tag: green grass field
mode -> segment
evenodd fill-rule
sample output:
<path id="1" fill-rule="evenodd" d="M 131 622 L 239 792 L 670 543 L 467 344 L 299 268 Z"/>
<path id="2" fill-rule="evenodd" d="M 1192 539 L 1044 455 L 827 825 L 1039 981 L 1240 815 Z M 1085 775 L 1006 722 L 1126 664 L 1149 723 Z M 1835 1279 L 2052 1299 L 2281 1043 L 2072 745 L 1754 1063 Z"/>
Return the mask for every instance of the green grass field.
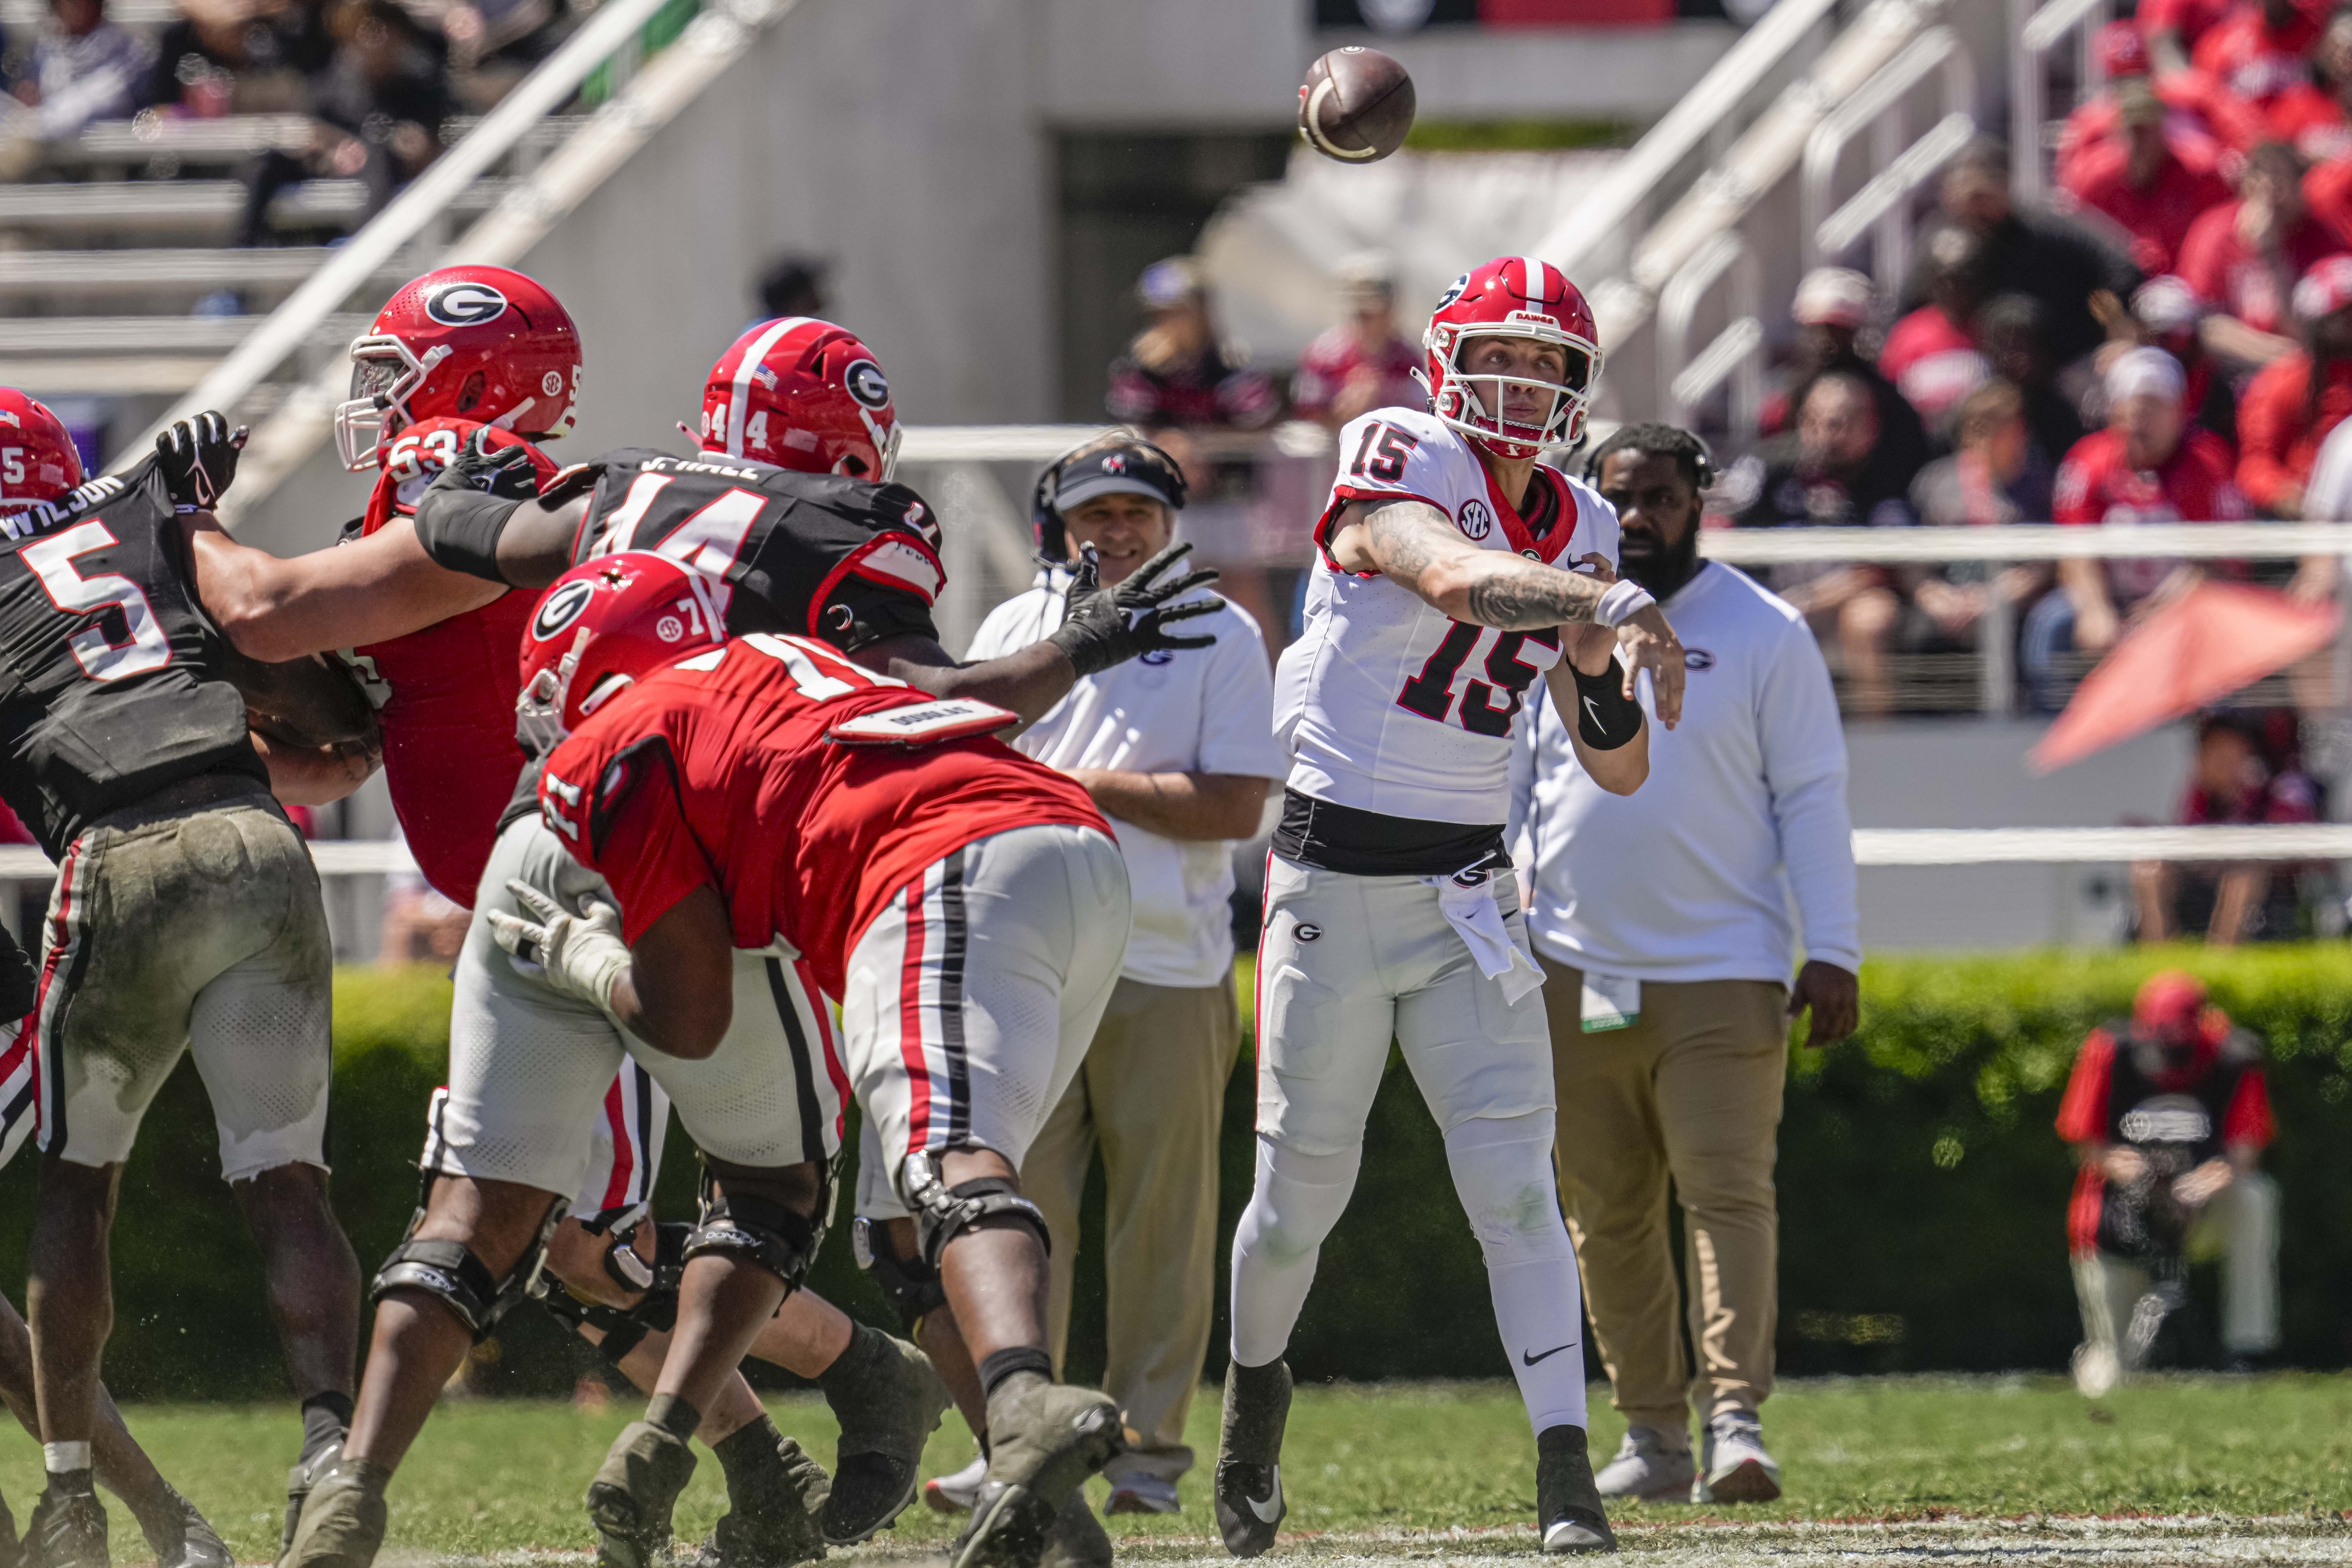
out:
<path id="1" fill-rule="evenodd" d="M 2286 1375 L 2251 1380 L 2179 1378 L 2124 1390 L 2096 1407 L 2050 1378 L 1833 1380 L 1787 1385 L 1767 1405 L 1768 1437 L 1784 1467 L 1789 1496 L 1765 1510 L 1637 1504 L 1616 1510 L 1628 1547 L 1668 1552 L 1731 1537 L 1682 1527 L 1723 1521 L 2011 1520 L 2029 1516 L 2207 1516 L 2225 1534 L 2227 1518 L 2259 1519 L 2326 1550 L 2253 1561 L 2334 1561 L 2352 1551 L 2352 1377 Z M 1473 1556 L 1532 1550 L 1532 1447 L 1514 1389 L 1501 1384 L 1305 1387 L 1293 1411 L 1284 1466 L 1292 1510 L 1286 1530 L 1355 1554 L 1427 1555 L 1399 1535 L 1475 1530 L 1456 1549 Z M 631 1408 L 471 1400 L 441 1408 L 394 1488 L 390 1548 L 403 1558 L 584 1549 L 590 1542 L 578 1503 L 586 1480 Z M 131 1412 L 133 1426 L 171 1478 L 205 1509 L 245 1562 L 266 1562 L 274 1550 L 297 1421 L 286 1407 L 143 1406 Z M 1192 1435 L 1204 1463 L 1184 1481 L 1184 1512 L 1172 1518 L 1111 1521 L 1123 1544 L 1182 1557 L 1213 1535 L 1205 1477 L 1214 1441 L 1215 1390 L 1207 1389 L 1192 1412 Z M 824 1462 L 832 1458 L 835 1429 L 819 1399 L 778 1400 L 776 1419 Z M 707 1457 L 677 1516 L 680 1537 L 699 1537 L 724 1506 L 718 1466 Z M 21 1441 L 6 1447 L 0 1481 L 21 1518 L 37 1487 L 37 1449 Z M 955 1523 L 917 1506 L 883 1542 L 902 1551 L 946 1542 Z M 952 1415 L 929 1452 L 927 1474 L 963 1464 L 973 1447 Z M 1593 1417 L 1596 1460 L 1612 1450 L 1621 1428 L 1603 1405 Z M 136 1529 L 115 1509 L 116 1557 L 136 1562 Z"/>

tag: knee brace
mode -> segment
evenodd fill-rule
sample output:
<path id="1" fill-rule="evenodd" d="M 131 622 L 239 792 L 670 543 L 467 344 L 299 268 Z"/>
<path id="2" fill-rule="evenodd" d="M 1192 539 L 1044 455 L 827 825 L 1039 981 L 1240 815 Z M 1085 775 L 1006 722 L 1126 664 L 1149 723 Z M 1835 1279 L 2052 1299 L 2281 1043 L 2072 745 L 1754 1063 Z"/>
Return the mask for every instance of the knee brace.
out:
<path id="1" fill-rule="evenodd" d="M 1552 1160 L 1556 1121 L 1552 1110 L 1545 1110 L 1513 1117 L 1469 1119 L 1445 1132 L 1444 1142 L 1458 1197 L 1489 1266 L 1558 1259 L 1573 1255 L 1560 1214 Z"/>
<path id="2" fill-rule="evenodd" d="M 1020 1195 L 1015 1183 L 1003 1178 L 979 1178 L 948 1186 L 941 1182 L 935 1160 L 927 1151 L 909 1153 L 905 1167 L 908 1197 L 914 1204 L 922 1260 L 931 1270 L 938 1270 L 945 1247 L 956 1236 L 983 1219 L 1004 1218 L 1029 1227 L 1050 1254 L 1050 1237 L 1043 1214 L 1034 1204 Z"/>
<path id="3" fill-rule="evenodd" d="M 489 1335 L 501 1319 L 527 1294 L 539 1294 L 549 1239 L 567 1207 L 560 1198 L 553 1204 L 533 1244 L 504 1281 L 498 1280 L 467 1245 L 455 1240 L 419 1240 L 414 1234 L 426 1215 L 421 1206 L 413 1217 L 406 1237 L 388 1256 L 370 1284 L 370 1301 L 378 1302 L 393 1289 L 416 1290 L 436 1298 L 468 1331 L 477 1343 Z"/>
<path id="4" fill-rule="evenodd" d="M 854 1258 L 860 1269 L 869 1274 L 899 1315 L 904 1332 L 911 1339 L 922 1317 L 946 1304 L 946 1295 L 939 1272 L 919 1258 L 899 1258 L 887 1227 L 889 1223 L 859 1216 L 853 1223 L 852 1238 Z"/>
<path id="5" fill-rule="evenodd" d="M 701 1173 L 699 1221 L 684 1240 L 680 1264 L 705 1254 L 730 1254 L 744 1258 L 776 1275 L 790 1290 L 798 1288 L 813 1260 L 820 1235 L 816 1222 L 771 1200 L 748 1194 L 721 1194 L 707 1164 Z"/>

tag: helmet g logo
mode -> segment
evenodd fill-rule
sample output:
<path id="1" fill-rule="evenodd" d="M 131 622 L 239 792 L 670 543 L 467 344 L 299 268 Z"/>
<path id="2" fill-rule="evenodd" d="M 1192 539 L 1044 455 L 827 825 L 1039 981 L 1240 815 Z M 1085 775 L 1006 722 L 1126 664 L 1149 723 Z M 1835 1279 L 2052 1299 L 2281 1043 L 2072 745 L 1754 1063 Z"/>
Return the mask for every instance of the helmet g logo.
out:
<path id="1" fill-rule="evenodd" d="M 1490 510 L 1484 501 L 1474 497 L 1465 501 L 1459 515 L 1458 525 L 1463 534 L 1472 541 L 1483 541 L 1490 532 L 1494 525 L 1494 518 Z"/>
<path id="2" fill-rule="evenodd" d="M 1465 272 L 1455 279 L 1444 293 L 1434 308 L 1434 311 L 1442 311 L 1460 299 L 1470 280 L 1470 274 Z"/>
<path id="3" fill-rule="evenodd" d="M 477 325 L 494 320 L 508 310 L 507 297 L 490 285 L 469 281 L 455 281 L 436 285 L 426 291 L 423 303 L 425 315 L 437 323 L 451 326 Z"/>
<path id="4" fill-rule="evenodd" d="M 589 581 L 576 580 L 561 585 L 549 594 L 538 607 L 531 624 L 531 636 L 541 641 L 551 640 L 578 620 L 593 596 L 595 587 Z"/>
<path id="5" fill-rule="evenodd" d="M 844 373 L 844 384 L 852 397 L 866 409 L 877 411 L 889 405 L 890 395 L 886 378 L 878 366 L 869 360 L 859 360 L 848 366 Z"/>

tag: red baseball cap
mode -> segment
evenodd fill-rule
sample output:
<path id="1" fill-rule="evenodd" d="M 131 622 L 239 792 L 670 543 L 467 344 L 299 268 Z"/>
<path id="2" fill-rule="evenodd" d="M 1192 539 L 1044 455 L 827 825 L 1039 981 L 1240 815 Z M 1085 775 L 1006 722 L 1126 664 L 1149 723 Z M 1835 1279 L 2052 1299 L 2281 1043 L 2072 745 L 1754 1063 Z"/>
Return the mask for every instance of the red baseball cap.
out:
<path id="1" fill-rule="evenodd" d="M 2149 74 L 2151 67 L 2146 41 L 2136 21 L 2116 19 L 2106 24 L 2096 33 L 2095 46 L 2103 73 L 2108 78 L 2144 77 Z"/>
<path id="2" fill-rule="evenodd" d="M 2193 1035 L 2200 1027 L 2209 994 L 2202 982 L 2184 971 L 2168 970 L 2157 973 L 2143 983 L 2136 995 L 2133 1015 L 2135 1031 L 2152 1037 L 2179 1039 Z"/>

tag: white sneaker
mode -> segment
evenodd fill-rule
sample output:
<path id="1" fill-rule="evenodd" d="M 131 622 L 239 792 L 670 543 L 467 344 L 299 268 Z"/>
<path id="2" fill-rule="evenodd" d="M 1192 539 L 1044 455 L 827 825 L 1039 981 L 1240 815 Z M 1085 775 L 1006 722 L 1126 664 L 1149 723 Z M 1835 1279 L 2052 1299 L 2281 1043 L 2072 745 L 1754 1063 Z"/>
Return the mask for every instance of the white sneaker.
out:
<path id="1" fill-rule="evenodd" d="M 2112 1349 L 2103 1345 L 2084 1344 L 2077 1347 L 2072 1357 L 2070 1370 L 2078 1393 L 2086 1399 L 2097 1400 L 2111 1393 L 2121 1380 L 2122 1370 L 2117 1357 Z"/>
<path id="2" fill-rule="evenodd" d="M 1760 1419 L 1752 1412 L 1737 1412 L 1712 1419 L 1706 1428 L 1691 1491 L 1692 1502 L 1767 1502 L 1781 1496 L 1779 1466 L 1761 1444 Z"/>
<path id="3" fill-rule="evenodd" d="M 1177 1482 L 1149 1473 L 1134 1473 L 1112 1479 L 1110 1491 L 1103 1510 L 1106 1516 L 1120 1514 L 1174 1514 L 1181 1510 Z"/>
<path id="4" fill-rule="evenodd" d="M 1624 1498 L 1650 1500 L 1685 1495 L 1692 1488 L 1696 1469 L 1688 1447 L 1669 1448 L 1665 1436 L 1654 1427 L 1639 1425 L 1629 1427 L 1613 1458 L 1595 1477 L 1598 1492 L 1603 1499 Z"/>
<path id="5" fill-rule="evenodd" d="M 976 1458 L 964 1468 L 950 1474 L 933 1478 L 926 1482 L 924 1488 L 925 1501 L 934 1510 L 945 1513 L 970 1512 L 987 1476 L 988 1460 L 984 1455 Z"/>

